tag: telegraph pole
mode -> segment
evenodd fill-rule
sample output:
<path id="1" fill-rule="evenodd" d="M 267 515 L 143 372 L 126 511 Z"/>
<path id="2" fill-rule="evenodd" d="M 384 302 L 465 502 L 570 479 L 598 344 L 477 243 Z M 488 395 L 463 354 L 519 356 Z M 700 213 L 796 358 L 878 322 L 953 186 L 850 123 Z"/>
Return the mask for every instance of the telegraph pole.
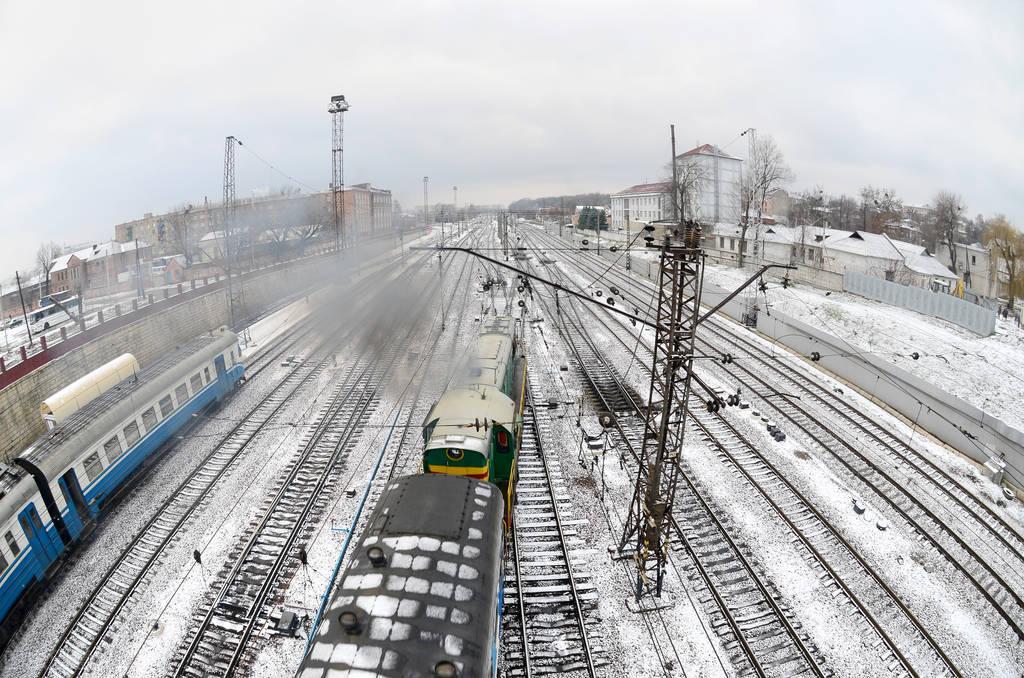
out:
<path id="1" fill-rule="evenodd" d="M 637 568 L 635 595 L 637 602 L 646 594 L 661 595 L 672 531 L 672 514 L 676 490 L 681 472 L 680 457 L 688 410 L 696 328 L 699 320 L 704 258 L 701 248 L 701 228 L 696 222 L 685 222 L 682 241 L 671 241 L 667 232 L 660 247 L 659 285 L 651 381 L 640 462 L 628 518 L 625 523 L 619 551 L 628 551 L 631 543 Z"/>

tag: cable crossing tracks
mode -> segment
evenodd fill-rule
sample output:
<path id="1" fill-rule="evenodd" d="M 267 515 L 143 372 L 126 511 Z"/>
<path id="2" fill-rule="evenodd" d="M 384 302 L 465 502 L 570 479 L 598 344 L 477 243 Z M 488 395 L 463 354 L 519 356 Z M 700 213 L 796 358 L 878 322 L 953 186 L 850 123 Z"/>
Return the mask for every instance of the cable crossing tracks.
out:
<path id="1" fill-rule="evenodd" d="M 588 553 L 576 529 L 587 520 L 572 518 L 571 505 L 558 462 L 545 454 L 542 441 L 548 434 L 550 423 L 534 406 L 532 392 L 536 386 L 531 376 L 520 451 L 517 460 L 518 477 L 511 549 L 506 560 L 505 614 L 503 620 L 504 675 L 512 677 L 567 673 L 594 676 L 597 668 L 608 663 L 605 649 L 598 644 L 596 601 L 597 595 L 590 575 L 579 571 Z"/>

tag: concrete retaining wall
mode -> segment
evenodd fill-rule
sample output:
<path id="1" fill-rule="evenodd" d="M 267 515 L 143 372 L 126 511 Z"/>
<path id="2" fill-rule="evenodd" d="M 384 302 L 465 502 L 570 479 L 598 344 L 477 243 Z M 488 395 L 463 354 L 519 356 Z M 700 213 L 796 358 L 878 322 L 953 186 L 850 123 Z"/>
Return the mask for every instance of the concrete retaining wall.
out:
<path id="1" fill-rule="evenodd" d="M 1002 455 L 1006 462 L 1006 475 L 1019 488 L 1024 488 L 1024 432 L 986 414 L 973 405 L 906 371 L 870 354 L 862 353 L 850 355 L 854 348 L 842 340 L 776 310 L 769 316 L 763 312 L 758 315 L 757 329 L 759 333 L 806 357 L 816 350 L 822 355 L 820 365 L 902 415 L 932 435 L 980 464 L 984 464 L 994 455 Z M 704 301 L 711 307 L 727 295 L 726 290 L 704 283 Z M 742 321 L 743 307 L 741 296 L 722 308 L 725 314 L 738 321 Z"/>
<path id="2" fill-rule="evenodd" d="M 995 311 L 962 300 L 947 294 L 934 293 L 926 289 L 908 286 L 857 273 L 848 272 L 843 275 L 843 290 L 848 292 L 951 322 L 982 336 L 990 336 L 994 330 L 996 319 Z"/>

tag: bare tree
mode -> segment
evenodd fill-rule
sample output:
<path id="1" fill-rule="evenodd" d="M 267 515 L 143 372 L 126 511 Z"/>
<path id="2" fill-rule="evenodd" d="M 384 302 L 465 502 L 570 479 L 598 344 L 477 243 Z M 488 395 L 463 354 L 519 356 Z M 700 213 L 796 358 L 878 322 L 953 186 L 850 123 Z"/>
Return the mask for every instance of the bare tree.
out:
<path id="1" fill-rule="evenodd" d="M 711 177 L 707 167 L 691 157 L 684 157 L 677 160 L 675 175 L 676 186 L 674 190 L 670 191 L 669 201 L 670 213 L 664 215 L 666 219 L 676 215 L 682 220 L 700 220 L 700 213 L 698 197 L 705 184 Z M 671 187 L 672 181 L 672 165 L 668 162 L 666 169 L 668 176 L 666 181 Z"/>
<path id="2" fill-rule="evenodd" d="M 172 244 L 178 254 L 182 255 L 185 260 L 185 267 L 190 268 L 193 263 L 197 242 L 190 223 L 190 216 L 193 206 L 190 204 L 181 206 L 175 210 L 170 219 L 170 225 L 171 231 L 170 236 Z"/>
<path id="3" fill-rule="evenodd" d="M 770 135 L 765 134 L 758 137 L 754 146 L 746 180 L 747 187 L 744 192 L 749 194 L 745 215 L 740 226 L 741 231 L 740 238 L 741 245 L 738 262 L 742 267 L 745 251 L 746 234 L 750 224 L 749 213 L 752 206 L 756 207 L 758 224 L 761 220 L 765 201 L 769 193 L 794 179 L 794 174 L 785 162 L 784 156 Z"/>
<path id="4" fill-rule="evenodd" d="M 36 254 L 36 260 L 45 283 L 45 293 L 50 294 L 50 274 L 57 258 L 61 255 L 62 251 L 61 247 L 53 241 L 41 243 Z"/>
<path id="5" fill-rule="evenodd" d="M 940 191 L 933 200 L 933 209 L 930 244 L 933 251 L 938 249 L 939 243 L 943 244 L 948 248 L 952 270 L 957 273 L 957 253 L 955 245 L 958 241 L 960 216 L 965 207 L 960 195 L 946 191 Z"/>
<path id="6" fill-rule="evenodd" d="M 994 268 L 997 282 L 1001 263 L 1005 267 L 1007 275 L 1008 308 L 1013 309 L 1015 299 L 1024 293 L 1024 235 L 1013 227 L 1003 215 L 997 215 L 987 223 L 983 241 L 994 255 Z"/>
<path id="7" fill-rule="evenodd" d="M 902 200 L 897 197 L 893 189 L 885 189 L 868 186 L 860 190 L 862 218 L 862 229 L 874 233 L 881 233 L 886 225 L 892 221 L 902 218 L 903 208 Z"/>

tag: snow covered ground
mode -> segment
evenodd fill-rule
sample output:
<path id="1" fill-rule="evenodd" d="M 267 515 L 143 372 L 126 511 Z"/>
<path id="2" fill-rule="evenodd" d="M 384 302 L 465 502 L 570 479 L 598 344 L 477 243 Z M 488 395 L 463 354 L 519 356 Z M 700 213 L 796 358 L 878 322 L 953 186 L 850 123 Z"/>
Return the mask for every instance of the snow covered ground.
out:
<path id="1" fill-rule="evenodd" d="M 1024 331 L 1009 321 L 997 320 L 995 333 L 988 337 L 980 337 L 952 323 L 843 292 L 828 292 L 801 284 L 784 289 L 778 284 L 770 284 L 766 294 L 768 309 L 776 309 L 799 320 L 818 327 L 846 341 L 859 350 L 878 356 L 976 406 L 1013 427 L 1024 430 L 1024 399 L 1019 396 L 1024 389 Z M 749 271 L 721 266 L 706 266 L 706 281 L 731 289 L 751 275 Z M 915 351 L 920 355 L 917 361 L 911 356 Z"/>
<path id="2" fill-rule="evenodd" d="M 997 320 L 994 335 L 982 337 L 951 323 L 848 293 L 821 290 L 804 283 L 791 283 L 787 290 L 777 282 L 770 282 L 767 292 L 759 295 L 761 303 L 797 319 L 820 328 L 849 343 L 854 350 L 872 353 L 972 404 L 1017 429 L 1024 430 L 1024 358 L 1024 331 L 1011 321 Z M 752 275 L 753 270 L 710 264 L 705 267 L 705 281 L 727 289 L 734 289 Z M 634 241 L 634 271 L 645 276 L 649 266 L 656 268 L 657 252 L 643 249 L 643 241 Z M 621 232 L 602 232 L 602 249 L 613 243 L 621 247 L 626 235 Z M 591 250 L 597 246 L 593 231 L 580 231 L 574 238 L 578 247 L 585 237 Z M 911 356 L 916 352 L 920 357 L 916 360 Z"/>

